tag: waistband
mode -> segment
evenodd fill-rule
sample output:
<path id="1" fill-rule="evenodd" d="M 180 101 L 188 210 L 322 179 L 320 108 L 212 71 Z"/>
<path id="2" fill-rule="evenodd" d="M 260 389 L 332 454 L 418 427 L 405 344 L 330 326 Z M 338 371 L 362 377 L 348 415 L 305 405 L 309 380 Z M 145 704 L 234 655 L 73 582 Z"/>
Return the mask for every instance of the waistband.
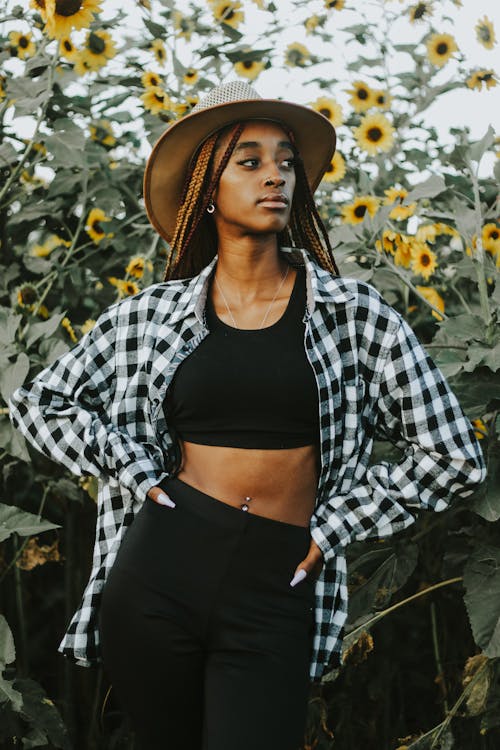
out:
<path id="1" fill-rule="evenodd" d="M 176 502 L 209 521 L 213 519 L 229 528 L 240 528 L 245 524 L 251 524 L 276 534 L 280 534 L 289 538 L 294 536 L 299 542 L 311 536 L 309 527 L 303 527 L 256 514 L 251 511 L 244 511 L 220 500 L 190 485 L 177 477 L 166 477 L 159 484 L 172 498 Z"/>

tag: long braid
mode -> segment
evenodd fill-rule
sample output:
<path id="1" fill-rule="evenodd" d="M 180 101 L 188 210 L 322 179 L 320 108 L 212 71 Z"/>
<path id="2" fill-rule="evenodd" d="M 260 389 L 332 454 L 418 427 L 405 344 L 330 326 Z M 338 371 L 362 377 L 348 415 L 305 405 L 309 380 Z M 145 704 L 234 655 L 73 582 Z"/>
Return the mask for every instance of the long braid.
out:
<path id="1" fill-rule="evenodd" d="M 213 258 L 217 251 L 217 237 L 215 226 L 205 212 L 245 124 L 242 122 L 234 126 L 226 150 L 210 180 L 208 178 L 219 138 L 229 129 L 224 128 L 208 137 L 193 158 L 184 181 L 175 229 L 171 242 L 163 280 L 188 277 L 199 273 Z M 293 132 L 281 123 L 294 147 L 296 159 L 295 169 L 297 181 L 288 226 L 278 235 L 280 245 L 304 248 L 314 255 L 324 269 L 335 275 L 340 275 L 329 239 L 327 230 L 320 216 L 312 194 L 302 161 L 298 155 Z"/>

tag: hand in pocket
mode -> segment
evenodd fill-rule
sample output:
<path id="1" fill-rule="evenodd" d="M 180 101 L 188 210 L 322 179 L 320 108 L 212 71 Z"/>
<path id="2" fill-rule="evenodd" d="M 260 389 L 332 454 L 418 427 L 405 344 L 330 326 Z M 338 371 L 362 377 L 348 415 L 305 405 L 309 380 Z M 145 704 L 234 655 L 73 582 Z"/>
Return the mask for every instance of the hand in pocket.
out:
<path id="1" fill-rule="evenodd" d="M 175 508 L 176 506 L 175 502 L 168 496 L 162 488 L 157 486 L 152 486 L 148 491 L 147 495 L 153 500 L 157 503 L 171 508 Z"/>
<path id="2" fill-rule="evenodd" d="M 290 586 L 294 586 L 306 577 L 309 576 L 315 580 L 318 578 L 323 566 L 323 556 L 321 551 L 317 544 L 311 539 L 310 547 L 307 556 L 299 564 L 295 570 L 294 575 L 290 582 Z"/>

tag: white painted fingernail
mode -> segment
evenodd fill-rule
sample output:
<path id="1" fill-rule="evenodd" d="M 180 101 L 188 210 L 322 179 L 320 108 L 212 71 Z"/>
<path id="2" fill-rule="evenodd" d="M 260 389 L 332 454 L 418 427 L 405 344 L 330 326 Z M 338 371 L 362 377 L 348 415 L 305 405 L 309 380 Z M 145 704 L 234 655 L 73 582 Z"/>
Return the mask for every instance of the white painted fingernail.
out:
<path id="1" fill-rule="evenodd" d="M 157 497 L 157 502 L 162 505 L 168 506 L 173 508 L 177 505 L 171 500 L 169 496 L 164 493 L 159 493 Z"/>
<path id="2" fill-rule="evenodd" d="M 294 586 L 301 581 L 307 576 L 307 572 L 306 570 L 302 568 L 297 572 L 290 582 L 290 586 Z"/>

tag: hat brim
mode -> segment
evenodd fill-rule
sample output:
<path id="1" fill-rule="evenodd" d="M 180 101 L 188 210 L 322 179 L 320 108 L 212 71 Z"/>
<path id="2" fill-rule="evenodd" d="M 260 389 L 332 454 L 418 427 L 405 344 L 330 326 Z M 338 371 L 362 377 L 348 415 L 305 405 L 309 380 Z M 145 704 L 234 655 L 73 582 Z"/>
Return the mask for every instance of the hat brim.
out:
<path id="1" fill-rule="evenodd" d="M 270 119 L 283 122 L 291 128 L 295 136 L 297 147 L 302 159 L 311 191 L 315 191 L 331 162 L 336 146 L 336 135 L 334 127 L 324 115 L 308 107 L 280 100 L 259 98 L 224 103 L 186 115 L 167 128 L 154 145 L 146 165 L 144 176 L 144 197 L 146 212 L 151 223 L 161 236 L 169 242 L 174 232 L 181 194 L 190 160 L 197 149 L 211 134 L 231 123 L 256 118 Z"/>

